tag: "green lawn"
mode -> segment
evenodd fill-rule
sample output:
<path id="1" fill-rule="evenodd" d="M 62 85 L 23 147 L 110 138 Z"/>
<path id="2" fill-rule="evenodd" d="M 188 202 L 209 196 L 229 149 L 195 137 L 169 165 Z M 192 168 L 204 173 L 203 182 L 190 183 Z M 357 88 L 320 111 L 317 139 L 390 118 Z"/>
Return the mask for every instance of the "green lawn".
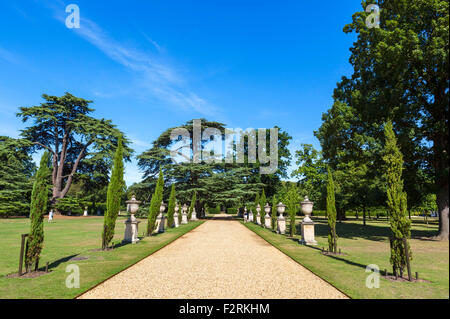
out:
<path id="1" fill-rule="evenodd" d="M 321 253 L 322 247 L 328 248 L 327 237 L 327 225 L 325 219 L 315 218 L 316 223 L 315 229 L 318 246 L 304 246 L 297 243 L 300 236 L 296 235 L 294 239 L 272 232 L 252 223 L 244 223 L 247 227 L 292 258 L 351 297 L 356 298 L 400 299 L 405 298 L 449 298 L 449 242 L 442 242 L 430 241 L 425 238 L 436 234 L 437 228 L 436 220 L 427 226 L 422 219 L 414 219 L 412 227 L 412 238 L 411 243 L 413 256 L 412 265 L 412 273 L 419 272 L 419 278 L 427 280 L 430 282 L 393 282 L 381 277 L 380 288 L 367 288 L 365 284 L 368 273 L 365 272 L 367 264 L 377 264 L 381 270 L 387 269 L 392 272 L 389 262 L 389 243 L 388 238 L 390 231 L 387 221 L 370 220 L 364 228 L 361 220 L 354 220 L 337 223 L 338 246 L 345 255 L 333 256 L 326 256 Z M 296 230 L 300 233 L 299 223 Z"/>
<path id="2" fill-rule="evenodd" d="M 40 265 L 44 267 L 48 260 L 51 272 L 36 278 L 6 278 L 5 275 L 17 272 L 21 233 L 29 233 L 29 219 L 0 219 L 0 285 L 0 298 L 72 298 L 156 251 L 204 222 L 202 221 L 192 222 L 175 229 L 170 229 L 165 233 L 145 238 L 138 243 L 119 246 L 111 251 L 90 251 L 101 247 L 101 234 L 103 222 L 103 217 L 75 217 L 71 219 L 57 219 L 50 223 L 45 222 L 45 241 Z M 80 288 L 66 288 L 65 281 L 69 273 L 64 272 L 68 264 L 77 264 L 80 269 Z M 118 217 L 113 242 L 119 243 L 123 239 L 124 229 L 124 217 Z M 69 259 L 78 256 L 90 257 L 89 259 L 76 261 L 69 261 Z M 140 224 L 139 236 L 141 236 L 146 225 L 146 220 Z"/>

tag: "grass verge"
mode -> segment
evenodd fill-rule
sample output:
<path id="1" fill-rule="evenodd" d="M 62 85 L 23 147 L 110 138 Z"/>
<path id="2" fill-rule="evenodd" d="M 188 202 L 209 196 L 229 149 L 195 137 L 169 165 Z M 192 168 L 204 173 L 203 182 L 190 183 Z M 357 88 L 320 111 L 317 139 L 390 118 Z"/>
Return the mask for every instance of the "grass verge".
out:
<path id="1" fill-rule="evenodd" d="M 0 220 L 0 283 L 0 299 L 46 299 L 73 298 L 78 295 L 153 253 L 200 225 L 203 221 L 190 222 L 175 229 L 169 229 L 164 233 L 144 238 L 136 244 L 119 245 L 114 250 L 106 251 L 94 251 L 101 247 L 101 234 L 103 223 L 103 217 L 74 217 L 67 219 L 56 219 L 51 223 L 45 222 L 44 230 L 45 234 L 44 248 L 41 257 L 40 267 L 45 267 L 46 262 L 49 262 L 49 273 L 35 278 L 6 278 L 6 275 L 17 272 L 20 247 L 20 234 L 29 232 L 29 219 L 8 219 Z M 65 282 L 68 275 L 65 268 L 70 264 L 75 264 L 79 266 L 80 272 L 80 288 L 67 288 Z M 118 217 L 113 242 L 119 243 L 123 238 L 125 217 Z M 141 235 L 146 224 L 143 220 L 139 233 Z"/>
<path id="2" fill-rule="evenodd" d="M 421 298 L 426 299 L 449 298 L 449 242 L 430 241 L 426 237 L 436 234 L 437 224 L 427 225 L 419 221 L 414 221 L 412 225 L 412 235 L 411 244 L 413 256 L 412 265 L 412 273 L 419 272 L 419 278 L 426 280 L 425 282 L 396 282 L 380 277 L 380 287 L 370 289 L 366 287 L 366 278 L 372 273 L 366 272 L 366 265 L 376 264 L 382 272 L 386 268 L 390 273 L 391 269 L 389 261 L 390 254 L 388 237 L 390 232 L 389 225 L 386 221 L 368 221 L 364 227 L 361 220 L 351 220 L 337 224 L 338 246 L 342 251 L 344 255 L 330 256 L 323 255 L 321 251 L 322 247 L 328 248 L 327 237 L 327 227 L 325 219 L 316 219 L 316 234 L 317 246 L 305 246 L 298 243 L 300 236 L 290 237 L 276 234 L 253 223 L 244 223 L 245 226 L 287 255 L 352 298 L 363 299 L 400 299 Z M 300 225 L 298 220 L 297 233 L 300 233 Z"/>

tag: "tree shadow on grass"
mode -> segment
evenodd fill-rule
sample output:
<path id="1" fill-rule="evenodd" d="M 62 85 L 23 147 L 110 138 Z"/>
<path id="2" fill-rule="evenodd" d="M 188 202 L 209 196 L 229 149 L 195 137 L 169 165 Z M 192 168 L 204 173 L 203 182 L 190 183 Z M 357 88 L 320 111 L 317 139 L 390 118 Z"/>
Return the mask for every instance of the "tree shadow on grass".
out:
<path id="1" fill-rule="evenodd" d="M 347 264 L 365 269 L 366 269 L 367 265 L 365 265 L 346 259 L 338 256 L 332 255 L 323 255 L 323 256 L 335 259 L 336 260 L 341 261 Z M 286 237 L 286 238 L 295 242 L 302 246 L 307 247 L 307 248 L 319 251 L 320 253 L 322 252 L 322 248 L 318 247 L 319 246 L 305 245 L 301 245 L 298 238 L 290 237 Z"/>
<path id="2" fill-rule="evenodd" d="M 391 235 L 391 231 L 389 225 L 381 221 L 370 221 L 370 225 L 369 223 L 364 226 L 362 224 L 341 222 L 336 223 L 336 230 L 338 237 L 349 239 L 357 239 L 361 238 L 373 241 L 387 241 Z M 428 230 L 411 229 L 411 238 L 424 240 L 427 237 L 431 237 L 436 234 L 436 230 L 432 229 Z M 316 235 L 326 237 L 328 234 L 328 225 L 325 219 L 315 219 L 316 225 L 315 229 Z M 300 229 L 301 225 L 297 225 L 297 229 Z"/>
<path id="3" fill-rule="evenodd" d="M 79 255 L 80 254 L 72 254 L 74 255 L 67 256 L 59 259 L 50 263 L 49 264 L 48 268 L 49 270 L 57 267 L 62 263 L 68 262 L 70 260 L 75 257 Z M 43 268 L 42 266 L 38 269 L 45 269 L 45 265 Z"/>

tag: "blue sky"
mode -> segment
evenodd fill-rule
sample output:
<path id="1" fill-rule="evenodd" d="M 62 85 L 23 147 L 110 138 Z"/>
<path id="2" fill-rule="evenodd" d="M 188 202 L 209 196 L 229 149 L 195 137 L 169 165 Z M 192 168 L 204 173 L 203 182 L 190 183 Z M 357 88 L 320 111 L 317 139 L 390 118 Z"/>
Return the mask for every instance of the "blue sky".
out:
<path id="1" fill-rule="evenodd" d="M 35 1 L 31 0 L 15 1 L 2 0 L 0 4 L 0 134 L 16 137 L 24 126 L 15 115 L 19 106 L 39 105 L 42 93 L 61 96 L 67 91 L 77 96 L 93 100 L 94 116 L 111 119 L 133 142 L 132 146 L 138 154 L 150 147 L 152 141 L 165 129 L 182 124 L 188 120 L 201 117 L 223 122 L 233 128 L 268 128 L 278 125 L 292 136 L 291 150 L 298 149 L 300 143 L 311 143 L 320 148 L 312 133 L 321 125 L 321 115 L 331 106 L 333 89 L 342 76 L 351 74 L 349 49 L 356 37 L 342 33 L 343 26 L 350 22 L 353 13 L 361 10 L 360 1 L 347 0 L 314 2 L 308 1 L 90 1 Z M 66 6 L 71 3 L 79 5 L 81 21 L 79 30 L 65 27 Z M 126 180 L 128 185 L 142 179 L 134 161 L 126 165 Z"/>

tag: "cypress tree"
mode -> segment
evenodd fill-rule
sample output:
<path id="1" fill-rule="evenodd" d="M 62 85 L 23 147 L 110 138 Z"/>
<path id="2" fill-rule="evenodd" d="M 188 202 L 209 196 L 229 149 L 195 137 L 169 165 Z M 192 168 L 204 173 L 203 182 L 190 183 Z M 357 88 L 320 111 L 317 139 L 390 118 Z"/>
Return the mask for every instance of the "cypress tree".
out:
<path id="1" fill-rule="evenodd" d="M 164 179 L 162 170 L 160 167 L 159 175 L 156 186 L 154 194 L 152 197 L 149 209 L 148 221 L 147 226 L 147 236 L 149 236 L 154 232 L 156 224 L 156 219 L 160 209 L 160 205 L 163 199 Z"/>
<path id="2" fill-rule="evenodd" d="M 298 210 L 300 200 L 297 186 L 294 184 L 290 184 L 285 195 L 285 199 L 284 201 L 287 206 L 287 211 L 289 218 L 290 224 L 289 222 L 290 228 L 290 236 L 292 237 L 295 235 L 296 231 L 295 220 L 296 222 L 296 214 Z"/>
<path id="3" fill-rule="evenodd" d="M 408 240 L 410 237 L 410 221 L 407 217 L 407 198 L 406 194 L 403 190 L 403 181 L 402 177 L 403 163 L 403 156 L 397 144 L 397 139 L 394 132 L 392 122 L 388 121 L 385 125 L 385 146 L 383 159 L 385 163 L 385 176 L 387 184 L 387 203 L 390 216 L 391 238 L 391 255 L 390 260 L 395 275 L 399 270 L 402 275 L 405 266 L 410 262 L 406 260 L 405 249 L 403 239 L 406 239 L 406 244 L 411 260 L 411 252 Z"/>
<path id="4" fill-rule="evenodd" d="M 123 177 L 124 171 L 122 138 L 119 138 L 118 145 L 115 152 L 113 166 L 110 181 L 108 185 L 107 194 L 106 211 L 104 217 L 104 224 L 102 236 L 102 249 L 106 250 L 114 236 L 115 230 L 115 226 L 119 210 L 120 210 L 120 204 L 125 185 Z"/>
<path id="5" fill-rule="evenodd" d="M 257 223 L 257 217 L 256 219 L 257 213 L 256 208 L 259 203 L 260 205 L 260 195 L 261 194 L 257 193 L 255 198 L 253 211 L 254 216 L 253 219 L 254 223 Z"/>
<path id="6" fill-rule="evenodd" d="M 193 208 L 195 207 L 197 199 L 196 198 L 196 191 L 194 191 L 191 201 L 188 211 L 188 217 L 187 215 L 188 221 L 191 219 Z"/>
<path id="7" fill-rule="evenodd" d="M 328 170 L 327 190 L 326 207 L 327 217 L 329 229 L 328 239 L 329 247 L 329 251 L 332 252 L 337 253 L 337 246 L 336 223 L 336 218 L 337 214 L 335 204 L 335 190 L 333 177 L 330 169 L 328 166 L 327 170 Z"/>
<path id="8" fill-rule="evenodd" d="M 175 194 L 175 184 L 172 184 L 169 199 L 167 215 L 167 226 L 170 227 L 174 227 L 174 217 L 176 201 Z"/>
<path id="9" fill-rule="evenodd" d="M 48 165 L 49 161 L 49 153 L 45 152 L 41 157 L 40 166 L 36 174 L 35 182 L 34 183 L 31 197 L 30 214 L 30 231 L 27 243 L 28 248 L 26 257 L 25 258 L 25 263 L 27 271 L 30 271 L 32 265 L 35 264 L 35 271 L 38 269 L 39 259 L 43 247 L 44 235 L 43 216 L 47 213 L 48 199 L 48 179 L 50 172 Z"/>
<path id="10" fill-rule="evenodd" d="M 260 198 L 261 214 L 261 218 L 262 224 L 264 224 L 263 220 L 265 215 L 264 208 L 267 203 L 267 199 L 266 197 L 264 188 L 263 187 L 262 193 Z"/>
<path id="11" fill-rule="evenodd" d="M 273 197 L 272 204 L 271 221 L 272 230 L 275 231 L 276 231 L 277 227 L 277 206 L 276 208 L 277 202 L 275 194 Z"/>

